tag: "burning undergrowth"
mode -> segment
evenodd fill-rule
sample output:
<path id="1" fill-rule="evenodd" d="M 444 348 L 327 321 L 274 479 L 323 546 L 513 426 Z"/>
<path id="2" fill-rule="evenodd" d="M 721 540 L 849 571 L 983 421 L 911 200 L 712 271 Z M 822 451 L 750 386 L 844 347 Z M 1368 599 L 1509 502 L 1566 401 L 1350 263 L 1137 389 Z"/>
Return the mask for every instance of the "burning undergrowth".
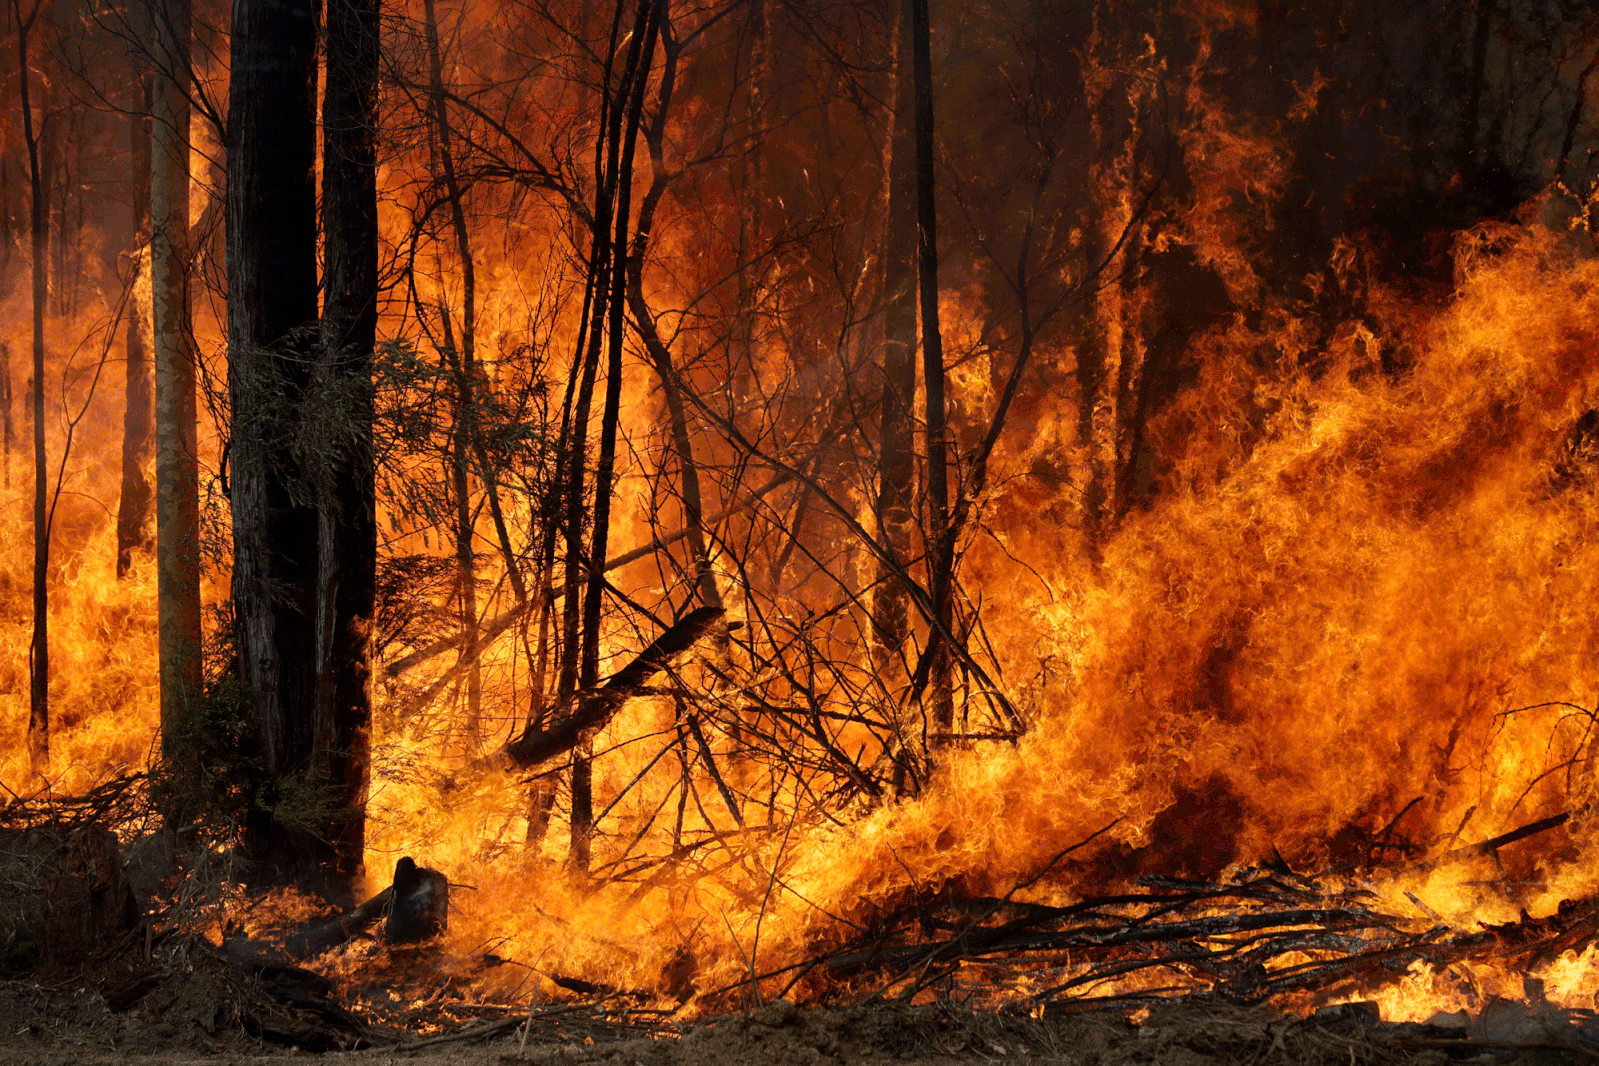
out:
<path id="1" fill-rule="evenodd" d="M 453 882 L 449 932 L 430 948 L 395 948 L 363 934 L 322 955 L 290 949 L 294 935 L 336 916 L 307 900 L 246 898 L 229 888 L 205 900 L 215 949 L 247 942 L 317 976 L 316 997 L 385 1031 L 507 1033 L 528 1018 L 603 1031 L 681 1021 L 786 997 L 827 1004 L 886 998 L 963 1003 L 1027 1015 L 1166 1001 L 1264 1003 L 1301 1012 L 1346 999 L 1375 999 L 1391 1021 L 1461 1011 L 1473 1019 L 1535 977 L 1555 1010 L 1591 1005 L 1595 882 L 1590 856 L 1593 697 L 1583 672 L 1595 649 L 1588 611 L 1599 581 L 1589 437 L 1599 396 L 1597 268 L 1546 229 L 1492 225 L 1461 239 L 1458 295 L 1436 313 L 1402 315 L 1413 362 L 1401 375 L 1383 371 L 1370 351 L 1351 346 L 1274 396 L 1246 457 L 1218 468 L 1203 433 L 1180 445 L 1164 492 L 1106 543 L 1099 564 L 1067 556 L 989 599 L 984 624 L 1015 634 L 997 654 L 1011 677 L 1028 677 L 1024 730 L 1008 740 L 947 745 L 920 795 L 853 803 L 786 822 L 775 816 L 719 832 L 703 810 L 669 841 L 651 816 L 624 809 L 587 877 L 505 841 L 526 782 L 482 760 L 450 773 L 398 772 L 378 789 L 379 847 L 407 843 Z M 736 661 L 706 671 L 696 653 L 676 659 L 667 696 L 646 690 L 597 734 L 596 751 L 675 726 L 684 700 L 708 717 L 750 688 Z M 963 562 L 974 585 L 1058 535 L 1004 489 L 985 502 L 988 528 L 967 547 Z M 1235 391 L 1252 364 L 1226 359 L 1229 325 L 1210 335 L 1212 381 L 1166 412 L 1154 431 L 1174 438 L 1204 413 L 1204 390 Z M 627 804 L 659 813 L 683 766 L 649 789 L 654 759 L 626 772 L 645 786 Z M 50 820 L 53 800 L 42 792 L 11 812 L 24 821 Z M 726 749 L 723 772 L 741 789 L 753 778 Z M 1001 461 L 1031 464 L 1025 445 Z"/>
<path id="2" fill-rule="evenodd" d="M 1033 519 L 1024 496 L 998 491 L 962 564 L 972 588 L 993 584 L 983 616 L 1008 677 L 1034 677 L 1019 739 L 948 746 L 921 795 L 823 816 L 701 831 L 672 845 L 651 828 L 679 773 L 634 761 L 635 805 L 603 847 L 637 848 L 633 861 L 586 882 L 550 864 L 406 830 L 464 883 L 452 938 L 576 975 L 659 991 L 689 966 L 698 992 L 773 995 L 829 945 L 863 944 L 912 913 L 939 924 L 937 905 L 1006 897 L 1008 906 L 1067 907 L 1146 877 L 1187 877 L 1218 886 L 1274 855 L 1291 871 L 1340 870 L 1313 890 L 1333 898 L 1355 886 L 1401 939 L 1442 927 L 1468 937 L 1591 898 L 1592 691 L 1585 672 L 1595 650 L 1588 609 L 1599 581 L 1585 431 L 1599 393 L 1594 267 L 1556 233 L 1495 223 L 1460 239 L 1457 296 L 1433 313 L 1409 304 L 1392 327 L 1414 353 L 1404 374 L 1385 372 L 1377 349 L 1351 343 L 1287 382 L 1267 403 L 1246 456 L 1218 467 L 1207 434 L 1175 438 L 1215 410 L 1203 399 L 1261 371 L 1246 353 L 1227 354 L 1237 326 L 1217 326 L 1204 380 L 1156 426 L 1176 455 L 1165 491 L 1106 544 L 1099 567 L 1074 552 L 1031 567 L 1032 579 L 1004 578 L 1013 556 L 1047 560 L 1060 532 Z M 461 790 L 403 792 L 417 822 L 484 831 L 484 800 L 509 781 L 494 775 Z M 598 748 L 672 728 L 674 711 L 645 699 L 600 734 Z M 1489 857 L 1458 850 L 1554 814 L 1559 826 Z M 729 685 L 682 668 L 673 678 L 706 707 L 726 706 Z M 1271 956 L 1260 989 L 1278 968 L 1310 965 Z M 1092 844 L 1052 864 L 1061 849 L 1099 833 Z M 1031 464 L 1025 445 L 1006 462 Z M 1005 1002 L 999 985 L 977 999 Z"/>
<path id="3" fill-rule="evenodd" d="M 551 124 L 584 114 L 591 81 L 546 67 L 524 85 L 430 85 L 426 120 L 385 148 L 385 223 L 413 243 L 405 309 L 385 308 L 377 374 L 380 560 L 370 785 L 361 798 L 368 902 L 342 915 L 303 895 L 249 893 L 239 883 L 252 824 L 270 822 L 317 846 L 342 800 L 293 776 L 255 782 L 250 712 L 241 700 L 193 762 L 237 802 L 198 829 L 105 812 L 132 858 L 168 849 L 146 915 L 197 954 L 276 990 L 342 1032 L 502 1035 L 519 1026 L 662 1031 L 738 1008 L 784 1012 L 779 1003 L 956 1005 L 1051 1021 L 1093 1006 L 1140 1012 L 1170 1001 L 1309 1010 L 1372 998 L 1391 1022 L 1462 1010 L 1473 1026 L 1507 998 L 1572 1013 L 1595 1002 L 1594 602 L 1599 598 L 1599 275 L 1567 173 L 1533 201 L 1479 158 L 1388 195 L 1373 187 L 1414 162 L 1355 82 L 1371 73 L 1353 59 L 1343 82 L 1272 75 L 1269 34 L 1241 4 L 1177 4 L 1120 36 L 1111 19 L 1026 25 L 1038 47 L 1005 61 L 1061 83 L 1058 114 L 1029 96 L 1009 126 L 947 123 L 939 164 L 971 231 L 954 230 L 943 296 L 954 489 L 948 618 L 938 622 L 926 400 L 888 395 L 890 327 L 875 243 L 890 243 L 892 153 L 840 180 L 837 204 L 783 184 L 785 151 L 810 183 L 807 117 L 772 128 L 772 157 L 752 151 L 740 172 L 653 186 L 662 221 L 635 232 L 612 296 L 605 371 L 578 292 L 583 212 L 502 195 L 483 114 L 463 108 L 461 135 L 414 141 L 464 99 L 501 100 L 508 115 L 547 92 Z M 0 670 L 4 780 L 33 782 L 4 810 L 24 835 L 60 822 L 66 792 L 139 764 L 156 743 L 151 567 L 110 586 L 88 562 L 110 554 L 110 524 L 70 501 L 60 510 L 52 611 L 71 640 L 58 660 L 54 756 L 27 752 L 20 665 Z M 676 63 L 698 92 L 737 94 L 691 49 L 637 83 L 659 115 L 636 164 L 660 175 L 718 110 L 758 130 L 761 98 L 667 116 Z M 448 927 L 395 936 L 388 874 L 411 855 L 449 888 Z M 569 397 L 600 382 L 617 393 L 604 490 L 589 479 L 592 427 L 556 410 L 564 373 Z M 1360 121 L 1378 160 L 1342 189 L 1314 173 L 1342 120 Z M 423 173 L 456 145 L 477 186 L 450 195 L 453 243 L 431 231 L 443 176 Z M 0 566 L 11 644 L 24 646 L 24 560 L 16 550 Z M 714 19 L 679 36 L 759 70 L 798 58 L 747 58 Z M 467 239 L 486 217 L 523 219 L 493 252 Z M 891 132 L 819 104 L 844 141 Z M 820 246 L 839 217 L 860 228 L 858 254 Z M 18 853 L 71 853 L 74 824 Z M 714 194 L 768 181 L 765 207 Z M 957 651 L 945 668 L 928 649 L 940 624 Z M 1080 160 L 1048 154 L 1075 137 L 1093 146 Z M 463 55 L 492 54 L 498 43 L 465 33 Z M 233 648 L 219 648 L 214 680 L 235 674 Z M 862 68 L 881 93 L 898 75 Z M 1036 176 L 1030 213 L 1012 200 Z"/>

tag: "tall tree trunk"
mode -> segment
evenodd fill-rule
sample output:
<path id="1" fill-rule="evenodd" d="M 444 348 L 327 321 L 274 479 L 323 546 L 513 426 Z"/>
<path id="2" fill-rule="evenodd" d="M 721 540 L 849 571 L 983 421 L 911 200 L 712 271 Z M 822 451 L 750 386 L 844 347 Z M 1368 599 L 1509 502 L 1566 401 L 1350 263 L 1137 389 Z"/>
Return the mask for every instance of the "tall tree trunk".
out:
<path id="1" fill-rule="evenodd" d="M 166 0 L 156 7 L 162 71 L 154 80 L 151 132 L 151 274 L 155 380 L 157 556 L 162 741 L 163 755 L 181 794 L 196 786 L 196 767 L 189 748 L 193 739 L 192 712 L 202 688 L 202 632 L 200 594 L 196 367 L 190 313 L 190 107 L 188 93 L 191 0 Z M 188 800 L 179 795 L 179 808 Z"/>
<path id="2" fill-rule="evenodd" d="M 899 10 L 891 21 L 895 43 L 893 114 L 884 144 L 885 218 L 881 255 L 883 393 L 881 399 L 876 512 L 879 536 L 893 561 L 880 560 L 872 603 L 874 657 L 881 672 L 903 678 L 905 643 L 909 636 L 909 594 L 901 574 L 913 551 L 915 484 L 914 421 L 917 316 L 915 299 L 916 181 L 914 134 L 915 93 L 912 73 L 910 0 L 896 0 Z"/>
<path id="3" fill-rule="evenodd" d="M 652 182 L 641 199 L 632 245 L 625 263 L 627 298 L 647 353 L 661 381 L 679 472 L 680 495 L 684 513 L 684 531 L 693 568 L 693 584 L 703 606 L 720 609 L 723 604 L 711 559 L 705 526 L 702 489 L 686 412 L 672 356 L 658 330 L 643 290 L 643 264 L 659 203 L 666 192 L 671 174 L 664 157 L 665 130 L 671 95 L 675 87 L 676 52 L 668 48 L 658 91 L 660 103 L 644 136 L 651 160 Z M 719 626 L 714 637 L 719 655 L 726 655 L 728 637 L 726 629 Z"/>
<path id="4" fill-rule="evenodd" d="M 3 481 L 5 489 L 10 489 L 11 458 L 15 440 L 11 358 L 12 353 L 9 345 L 0 339 L 0 419 L 3 423 Z M 0 300 L 9 297 L 11 288 L 12 236 L 10 210 L 11 174 L 7 159 L 0 157 Z"/>
<path id="5" fill-rule="evenodd" d="M 247 818 L 246 846 L 262 880 L 325 890 L 339 857 L 327 819 L 289 820 L 282 811 L 327 810 L 332 791 L 315 790 L 315 706 L 317 687 L 318 514 L 297 451 L 298 408 L 308 384 L 317 324 L 316 201 L 314 179 L 316 116 L 316 5 L 314 0 L 234 0 L 228 133 L 227 243 L 235 630 L 240 673 L 250 701 L 264 775 L 258 805 Z"/>
<path id="6" fill-rule="evenodd" d="M 65 266 L 70 184 L 67 154 L 75 142 L 75 129 L 63 131 L 62 127 L 74 117 L 70 112 L 58 111 L 53 121 L 44 121 L 40 130 L 41 152 L 41 171 L 45 196 L 45 225 L 47 251 L 46 288 L 52 299 L 53 312 L 60 318 L 68 313 L 66 302 L 72 281 Z"/>
<path id="7" fill-rule="evenodd" d="M 15 443 L 14 400 L 10 346 L 0 340 L 0 411 L 3 415 L 4 457 L 4 487 L 9 491 L 11 475 L 11 458 Z"/>
<path id="8" fill-rule="evenodd" d="M 1079 383 L 1078 438 L 1085 455 L 1084 542 L 1091 564 L 1100 565 L 1104 545 L 1134 500 L 1151 394 L 1145 366 L 1147 299 L 1131 272 L 1142 252 L 1142 215 L 1148 200 L 1140 202 L 1148 161 L 1143 134 L 1151 104 L 1149 85 L 1129 84 L 1121 58 L 1143 47 L 1145 34 L 1159 31 L 1156 23 L 1130 24 L 1107 4 L 1096 12 L 1096 26 L 1088 47 L 1096 59 L 1084 84 L 1099 153 L 1105 161 L 1094 164 L 1085 233 L 1085 260 L 1099 271 L 1078 350 L 1077 378 Z"/>
<path id="9" fill-rule="evenodd" d="M 327 0 L 327 77 L 323 105 L 323 157 L 324 295 L 319 386 L 341 398 L 339 442 L 332 457 L 319 511 L 318 624 L 318 689 L 315 743 L 336 813 L 332 878 L 337 887 L 353 889 L 362 872 L 370 742 L 372 656 L 377 552 L 373 439 L 373 356 L 376 339 L 378 279 L 378 234 L 376 180 L 376 113 L 380 43 L 378 0 Z"/>
<path id="10" fill-rule="evenodd" d="M 25 19 L 18 0 L 12 0 L 18 29 L 19 87 L 24 137 L 29 158 L 32 304 L 32 401 L 35 485 L 33 512 L 34 564 L 33 571 L 33 624 L 30 648 L 30 713 L 27 739 L 33 768 L 41 769 L 48 763 L 50 750 L 48 584 L 50 531 L 47 516 L 47 461 L 44 428 L 44 399 L 45 313 L 48 296 L 48 210 L 38 131 L 30 89 L 29 50 L 30 31 L 43 3 L 38 3 Z"/>
<path id="11" fill-rule="evenodd" d="M 953 544 L 950 532 L 947 472 L 947 439 L 944 391 L 944 366 L 938 304 L 939 296 L 933 149 L 933 117 L 928 0 L 910 0 L 915 84 L 915 124 L 919 297 L 926 420 L 928 521 L 927 542 L 933 615 L 926 652 L 933 725 L 938 732 L 948 733 L 953 721 L 951 664 Z"/>
<path id="12" fill-rule="evenodd" d="M 607 556 L 610 512 L 620 417 L 626 283 L 626 260 L 631 209 L 631 180 L 642 106 L 662 20 L 666 17 L 666 0 L 640 0 L 623 77 L 612 105 L 612 132 L 608 166 L 615 202 L 610 218 L 615 230 L 609 242 L 612 260 L 604 291 L 606 358 L 606 383 L 600 421 L 590 542 L 587 556 L 591 560 L 583 601 L 579 690 L 587 693 L 598 685 L 601 618 L 606 584 L 603 563 Z M 573 766 L 573 807 L 571 823 L 571 864 L 577 870 L 587 870 L 593 826 L 590 762 L 580 755 Z"/>
<path id="13" fill-rule="evenodd" d="M 137 278 L 148 269 L 150 230 L 151 158 L 151 84 L 146 76 L 138 84 L 139 105 L 129 113 L 133 178 L 131 253 L 136 296 L 128 303 L 126 333 L 125 405 L 120 499 L 117 520 L 117 576 L 122 579 L 129 571 L 135 551 L 148 552 L 152 546 L 151 516 L 153 497 L 149 471 L 154 449 L 152 368 L 150 355 L 151 305 L 138 296 Z"/>

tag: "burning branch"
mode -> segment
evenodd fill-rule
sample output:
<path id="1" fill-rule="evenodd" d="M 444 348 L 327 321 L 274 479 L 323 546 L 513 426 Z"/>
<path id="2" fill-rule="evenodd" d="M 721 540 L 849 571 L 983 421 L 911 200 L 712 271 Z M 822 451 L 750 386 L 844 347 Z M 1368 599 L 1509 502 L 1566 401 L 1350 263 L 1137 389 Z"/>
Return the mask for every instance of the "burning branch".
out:
<path id="1" fill-rule="evenodd" d="M 678 654 L 704 637 L 725 613 L 723 608 L 702 607 L 692 612 L 666 630 L 625 667 L 612 676 L 597 690 L 580 698 L 574 711 L 547 729 L 531 725 L 517 738 L 506 745 L 501 754 L 518 768 L 530 768 L 571 750 L 610 721 L 628 699 L 635 695 Z"/>

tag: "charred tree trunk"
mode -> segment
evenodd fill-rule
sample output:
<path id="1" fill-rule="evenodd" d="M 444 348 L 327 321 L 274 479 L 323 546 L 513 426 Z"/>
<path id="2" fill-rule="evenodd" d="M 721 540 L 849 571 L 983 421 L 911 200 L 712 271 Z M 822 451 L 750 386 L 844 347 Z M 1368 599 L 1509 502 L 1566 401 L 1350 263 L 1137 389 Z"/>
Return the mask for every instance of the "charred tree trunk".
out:
<path id="1" fill-rule="evenodd" d="M 1142 497 L 1148 477 L 1146 426 L 1154 402 L 1147 363 L 1150 304 L 1146 286 L 1137 276 L 1137 265 L 1144 254 L 1150 201 L 1163 176 L 1162 148 L 1151 140 L 1161 123 L 1154 77 L 1127 67 L 1124 57 L 1135 56 L 1161 29 L 1155 17 L 1143 22 L 1118 21 L 1105 9 L 1088 47 L 1097 59 L 1083 81 L 1101 161 L 1092 172 L 1084 255 L 1092 277 L 1092 297 L 1078 348 L 1078 438 L 1085 460 L 1083 535 L 1088 558 L 1096 568 L 1102 560 L 1104 545 L 1128 511 Z"/>
<path id="2" fill-rule="evenodd" d="M 910 0 L 915 84 L 915 126 L 919 297 L 926 418 L 928 525 L 926 537 L 933 613 L 925 656 L 933 724 L 938 733 L 948 733 L 954 719 L 951 669 L 953 544 L 950 533 L 943 353 L 938 304 L 939 293 L 933 151 L 933 117 L 928 0 Z"/>
<path id="3" fill-rule="evenodd" d="M 331 878 L 337 886 L 354 886 L 362 873 L 370 743 L 372 659 L 377 554 L 373 438 L 373 357 L 376 338 L 378 281 L 378 234 L 376 180 L 376 111 L 380 49 L 378 0 L 327 0 L 327 79 L 323 103 L 323 157 L 324 295 L 318 387 L 339 399 L 337 440 L 326 471 L 319 510 L 318 621 L 318 683 L 314 743 L 335 813 Z"/>
<path id="4" fill-rule="evenodd" d="M 45 314 L 47 301 L 48 209 L 39 131 L 30 92 L 29 49 L 30 31 L 43 5 L 39 2 L 25 18 L 18 0 L 12 0 L 17 24 L 21 117 L 29 164 L 32 304 L 32 405 L 35 481 L 33 508 L 34 555 L 32 600 L 33 622 L 30 649 L 30 716 L 27 736 L 30 758 L 35 769 L 41 769 L 49 762 L 50 744 L 48 607 L 49 527 L 47 516 L 47 461 L 44 430 L 44 398 Z"/>
<path id="5" fill-rule="evenodd" d="M 3 417 L 4 451 L 4 486 L 9 490 L 11 474 L 11 458 L 15 443 L 15 434 L 11 356 L 11 349 L 6 343 L 0 341 L 0 417 Z"/>
<path id="6" fill-rule="evenodd" d="M 130 254 L 136 295 L 128 303 L 126 333 L 125 405 L 120 499 L 117 520 L 117 574 L 120 580 L 129 572 L 135 550 L 148 553 L 153 546 L 151 524 L 153 496 L 149 470 L 154 453 L 153 384 L 150 350 L 150 304 L 137 296 L 137 279 L 147 268 L 150 232 L 151 88 L 148 79 L 142 79 L 137 91 L 140 103 L 129 116 L 133 177 L 132 229 Z"/>
<path id="7" fill-rule="evenodd" d="M 657 209 L 671 178 L 664 156 L 666 121 L 676 76 L 676 51 L 668 46 L 658 89 L 660 103 L 644 136 L 651 159 L 652 182 L 641 199 L 632 245 L 626 263 L 627 298 L 647 353 L 662 384 L 671 435 L 679 469 L 679 489 L 684 515 L 684 528 L 693 571 L 692 583 L 703 606 L 721 611 L 723 603 L 711 559 L 705 525 L 701 482 L 684 402 L 672 356 L 660 334 L 643 290 L 643 264 Z M 719 652 L 725 655 L 728 638 L 725 630 L 716 634 Z"/>
<path id="8" fill-rule="evenodd" d="M 1473 186 L 1481 173 L 1485 160 L 1480 143 L 1482 100 L 1486 79 L 1487 57 L 1495 14 L 1495 0 L 1474 0 L 1475 17 L 1472 38 L 1471 64 L 1466 101 L 1461 117 L 1460 148 L 1460 172 L 1468 187 Z"/>
<path id="9" fill-rule="evenodd" d="M 288 807 L 325 813 L 332 796 L 316 788 L 314 709 L 317 692 L 318 515 L 298 453 L 298 411 L 309 381 L 317 319 L 315 156 L 317 11 L 314 0 L 235 0 L 232 24 L 227 203 L 229 373 L 234 551 L 233 594 L 238 663 L 250 704 L 265 777 L 246 827 L 246 847 L 263 880 L 323 889 L 338 856 L 329 827 L 283 818 Z"/>
<path id="10" fill-rule="evenodd" d="M 0 157 L 0 300 L 10 296 L 13 276 L 11 271 L 13 236 L 10 206 L 11 202 L 12 176 L 8 161 Z M 4 341 L 0 341 L 0 418 L 3 422 L 3 482 L 6 489 L 10 488 L 11 458 L 15 440 L 12 380 L 11 349 Z"/>
<path id="11" fill-rule="evenodd" d="M 196 369 L 190 313 L 190 242 L 188 221 L 190 197 L 190 109 L 187 80 L 191 20 L 189 0 L 167 0 L 155 9 L 162 70 L 154 81 L 151 134 L 151 274 L 155 383 L 157 544 L 162 746 L 169 773 L 179 774 L 179 789 L 192 788 L 193 762 L 186 749 L 192 738 L 191 710 L 202 688 L 202 634 L 200 596 Z"/>
<path id="12" fill-rule="evenodd" d="M 875 508 L 879 535 L 892 562 L 880 561 L 872 604 L 874 650 L 879 669 L 904 676 L 904 646 L 909 634 L 909 593 L 904 584 L 903 569 L 912 554 L 915 502 L 914 407 L 916 376 L 915 242 L 916 238 L 915 102 L 909 0 L 900 0 L 898 14 L 893 20 L 896 52 L 891 130 L 885 141 L 886 224 L 882 248 L 883 389 L 880 414 L 878 492 Z"/>
<path id="13" fill-rule="evenodd" d="M 598 684 L 601 617 L 606 584 L 604 574 L 619 423 L 628 238 L 631 209 L 631 176 L 642 107 L 661 23 L 667 17 L 665 0 L 639 0 L 620 80 L 612 90 L 611 67 L 607 64 L 601 141 L 597 148 L 596 170 L 599 175 L 594 220 L 595 254 L 591 261 L 589 318 L 581 401 L 573 423 L 573 441 L 587 442 L 588 403 L 597 375 L 602 342 L 606 359 L 606 384 L 601 413 L 588 546 L 573 552 L 574 542 L 581 542 L 582 493 L 569 498 L 567 594 L 574 598 L 580 574 L 584 576 L 581 618 L 573 618 L 571 598 L 566 605 L 568 630 L 576 639 L 568 641 L 563 664 L 563 694 L 592 691 Z M 593 825 L 592 770 L 584 744 L 573 753 L 570 864 L 579 872 L 588 869 Z M 611 37 L 613 59 L 626 0 L 619 0 Z M 573 485 L 581 487 L 582 455 L 575 457 Z"/>

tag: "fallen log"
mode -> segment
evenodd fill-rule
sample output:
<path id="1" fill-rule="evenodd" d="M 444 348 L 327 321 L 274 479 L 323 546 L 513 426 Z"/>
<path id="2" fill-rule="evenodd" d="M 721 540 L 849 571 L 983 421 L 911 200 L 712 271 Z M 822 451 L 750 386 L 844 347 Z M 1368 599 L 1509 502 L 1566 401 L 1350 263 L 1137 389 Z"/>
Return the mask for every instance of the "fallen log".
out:
<path id="1" fill-rule="evenodd" d="M 1577 812 L 1563 812 L 1526 825 L 1476 844 L 1456 848 L 1444 854 L 1443 861 L 1477 855 L 1487 855 L 1504 846 L 1563 825 Z"/>
<path id="2" fill-rule="evenodd" d="M 382 919 L 388 907 L 393 891 L 392 884 L 349 912 L 291 935 L 285 939 L 285 950 L 292 957 L 303 960 L 313 958 L 355 939 Z"/>
<path id="3" fill-rule="evenodd" d="M 414 943 L 442 933 L 447 926 L 448 900 L 448 878 L 439 871 L 419 866 L 408 856 L 398 860 L 392 884 L 348 912 L 326 921 L 313 924 L 284 937 L 284 952 L 294 959 L 305 960 L 317 957 L 358 937 L 381 921 L 385 922 L 384 937 L 391 943 Z"/>

